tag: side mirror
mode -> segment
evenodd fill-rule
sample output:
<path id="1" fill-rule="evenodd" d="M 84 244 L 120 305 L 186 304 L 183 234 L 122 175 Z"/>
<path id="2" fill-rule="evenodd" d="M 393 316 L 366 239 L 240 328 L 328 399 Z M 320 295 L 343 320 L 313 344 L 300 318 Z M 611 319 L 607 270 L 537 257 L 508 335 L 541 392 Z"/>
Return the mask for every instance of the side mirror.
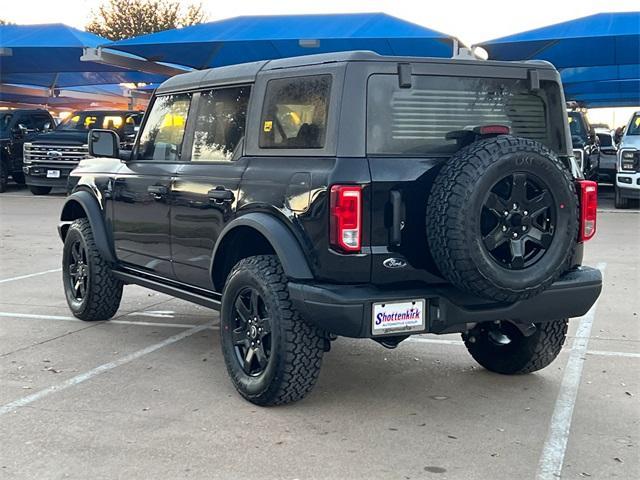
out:
<path id="1" fill-rule="evenodd" d="M 118 134 L 112 130 L 100 129 L 93 129 L 89 131 L 88 138 L 88 145 L 89 155 L 95 157 L 119 158 L 119 148 L 120 140 Z"/>
<path id="2" fill-rule="evenodd" d="M 46 122 L 43 126 L 43 132 L 49 132 L 51 129 L 51 122 Z"/>

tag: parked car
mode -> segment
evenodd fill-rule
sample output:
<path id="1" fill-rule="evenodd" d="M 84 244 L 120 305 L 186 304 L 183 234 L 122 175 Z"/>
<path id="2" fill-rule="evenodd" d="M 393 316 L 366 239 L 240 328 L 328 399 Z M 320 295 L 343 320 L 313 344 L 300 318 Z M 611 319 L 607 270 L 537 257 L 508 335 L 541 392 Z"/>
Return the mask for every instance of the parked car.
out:
<path id="1" fill-rule="evenodd" d="M 614 184 L 615 182 L 617 159 L 617 146 L 615 142 L 614 135 L 609 129 L 595 129 L 596 134 L 598 141 L 600 153 L 599 158 L 598 177 L 598 181 L 600 181 Z"/>
<path id="2" fill-rule="evenodd" d="M 584 179 L 573 158 L 559 73 L 548 63 L 388 57 L 368 52 L 345 52 L 259 62 L 188 73 L 169 79 L 156 90 L 130 158 L 121 161 L 116 133 L 93 129 L 89 135 L 89 153 L 97 158 L 82 161 L 72 173 L 79 181 L 61 212 L 59 231 L 64 244 L 62 266 L 65 297 L 74 316 L 84 320 L 109 320 L 118 309 L 125 284 L 138 284 L 221 311 L 220 341 L 228 372 L 238 392 L 258 405 L 282 404 L 302 399 L 318 379 L 323 354 L 336 336 L 372 339 L 391 349 L 413 334 L 460 332 L 472 357 L 489 370 L 505 374 L 529 373 L 544 368 L 556 358 L 565 340 L 568 318 L 585 314 L 601 292 L 601 272 L 582 265 L 584 242 L 596 233 L 597 185 Z"/>
<path id="3" fill-rule="evenodd" d="M 615 187 L 615 208 L 628 208 L 630 200 L 640 200 L 640 111 L 637 111 L 631 118 L 626 128 L 619 147 Z"/>
<path id="4" fill-rule="evenodd" d="M 568 111 L 569 124 L 573 149 L 573 153 L 586 179 L 597 180 L 600 157 L 598 141 L 594 128 L 590 125 L 586 115 L 581 109 Z"/>
<path id="5" fill-rule="evenodd" d="M 0 111 L 0 192 L 5 192 L 10 176 L 17 184 L 25 184 L 23 169 L 23 144 L 37 134 L 53 128 L 54 120 L 48 111 L 41 109 L 15 109 Z"/>
<path id="6" fill-rule="evenodd" d="M 99 128 L 112 130 L 118 135 L 120 147 L 124 150 L 130 150 L 141 121 L 143 114 L 137 111 L 83 111 L 73 113 L 56 127 L 53 131 L 39 135 L 24 143 L 24 165 L 23 169 L 28 187 L 34 195 L 46 195 L 55 187 L 66 187 L 69 174 L 81 159 L 88 158 L 87 139 L 88 132 L 93 128 Z"/>

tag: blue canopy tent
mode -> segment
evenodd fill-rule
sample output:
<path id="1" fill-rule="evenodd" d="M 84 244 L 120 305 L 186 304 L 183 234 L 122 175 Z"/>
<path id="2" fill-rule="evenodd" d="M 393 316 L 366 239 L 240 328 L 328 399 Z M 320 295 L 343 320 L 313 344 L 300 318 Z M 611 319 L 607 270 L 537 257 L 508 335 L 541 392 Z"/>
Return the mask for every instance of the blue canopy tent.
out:
<path id="1" fill-rule="evenodd" d="M 162 82 L 166 77 L 158 75 L 152 75 L 117 67 L 104 65 L 92 62 L 84 62 L 80 60 L 84 47 L 95 47 L 106 42 L 105 38 L 61 24 L 48 24 L 44 25 L 0 25 L 0 83 L 41 86 L 51 88 L 60 88 L 83 85 L 149 82 Z"/>
<path id="2" fill-rule="evenodd" d="M 616 106 L 639 105 L 640 92 L 637 88 L 640 77 L 640 12 L 624 12 L 622 13 L 603 13 L 537 29 L 485 42 L 480 45 L 487 50 L 490 58 L 501 60 L 520 60 L 539 59 L 551 62 L 560 70 L 567 99 L 579 101 L 588 106 Z"/>
<path id="3" fill-rule="evenodd" d="M 640 12 L 625 12 L 623 13 L 602 13 L 536 29 L 489 41 L 480 44 L 489 54 L 489 58 L 499 60 L 522 60 L 537 59 L 546 60 L 554 64 L 558 69 L 580 67 L 632 65 L 640 62 Z"/>
<path id="4" fill-rule="evenodd" d="M 628 80 L 621 80 L 569 83 L 564 85 L 565 95 L 568 99 L 575 100 L 592 107 L 597 106 L 635 106 L 640 105 L 640 79 L 632 79 Z"/>
<path id="5" fill-rule="evenodd" d="M 338 51 L 357 50 L 370 50 L 383 54 L 451 57 L 457 40 L 445 34 L 381 13 L 356 14 L 257 16 L 239 17 L 141 36 L 108 44 L 102 47 L 135 55 L 153 61 L 187 66 L 199 69 L 260 60 Z"/>

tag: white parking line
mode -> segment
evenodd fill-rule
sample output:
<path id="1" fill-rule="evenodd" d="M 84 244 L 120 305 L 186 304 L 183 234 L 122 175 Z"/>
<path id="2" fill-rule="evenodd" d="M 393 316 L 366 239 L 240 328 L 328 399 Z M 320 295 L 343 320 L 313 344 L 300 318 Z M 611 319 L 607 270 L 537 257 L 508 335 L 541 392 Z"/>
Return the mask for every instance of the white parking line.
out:
<path id="1" fill-rule="evenodd" d="M 41 399 L 49 395 L 66 389 L 79 384 L 107 371 L 123 365 L 162 348 L 177 342 L 183 339 L 211 327 L 208 325 L 201 325 L 189 329 L 172 336 L 162 341 L 132 353 L 112 362 L 106 363 L 86 372 L 73 377 L 59 384 L 54 385 L 4 405 L 0 407 L 0 416 L 25 406 L 33 402 Z"/>
<path id="2" fill-rule="evenodd" d="M 51 273 L 60 272 L 62 268 L 58 268 L 56 269 L 48 270 L 40 272 L 24 275 L 5 279 L 0 280 L 0 283 L 4 283 L 23 279 L 29 278 L 46 274 Z"/>
<path id="3" fill-rule="evenodd" d="M 138 321 L 116 320 L 111 320 L 104 322 L 95 322 L 98 323 L 104 323 L 129 325 L 155 327 L 178 328 L 193 328 L 199 325 L 191 324 L 167 323 Z M 83 322 L 83 321 L 74 317 L 70 316 L 41 315 L 37 314 L 28 314 L 5 312 L 0 312 L 0 317 L 11 318 L 20 318 L 35 319 L 60 321 Z"/>
<path id="4" fill-rule="evenodd" d="M 588 350 L 586 353 L 590 355 L 608 356 L 617 357 L 640 358 L 640 353 L 622 352 L 610 351 Z"/>
<path id="5" fill-rule="evenodd" d="M 598 302 L 597 300 L 587 314 L 580 318 L 579 324 L 570 353 L 552 416 L 548 434 L 543 447 L 536 475 L 537 480 L 556 480 L 561 477 L 562 469 L 571 426 L 573 412 L 581 379 L 586 352 Z M 604 275 L 605 263 L 601 263 L 596 266 Z"/>

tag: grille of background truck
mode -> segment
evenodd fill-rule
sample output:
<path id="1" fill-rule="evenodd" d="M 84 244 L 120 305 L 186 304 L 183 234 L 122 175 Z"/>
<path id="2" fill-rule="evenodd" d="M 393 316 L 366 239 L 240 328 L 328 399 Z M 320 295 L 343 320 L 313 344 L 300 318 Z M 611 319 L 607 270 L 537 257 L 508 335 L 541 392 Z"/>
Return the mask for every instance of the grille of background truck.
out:
<path id="1" fill-rule="evenodd" d="M 76 164 L 81 160 L 89 157 L 87 146 L 79 145 L 64 145 L 24 144 L 24 157 L 25 163 L 38 162 L 42 162 L 58 164 Z M 50 154 L 50 152 L 59 152 L 60 155 L 54 154 Z"/>

